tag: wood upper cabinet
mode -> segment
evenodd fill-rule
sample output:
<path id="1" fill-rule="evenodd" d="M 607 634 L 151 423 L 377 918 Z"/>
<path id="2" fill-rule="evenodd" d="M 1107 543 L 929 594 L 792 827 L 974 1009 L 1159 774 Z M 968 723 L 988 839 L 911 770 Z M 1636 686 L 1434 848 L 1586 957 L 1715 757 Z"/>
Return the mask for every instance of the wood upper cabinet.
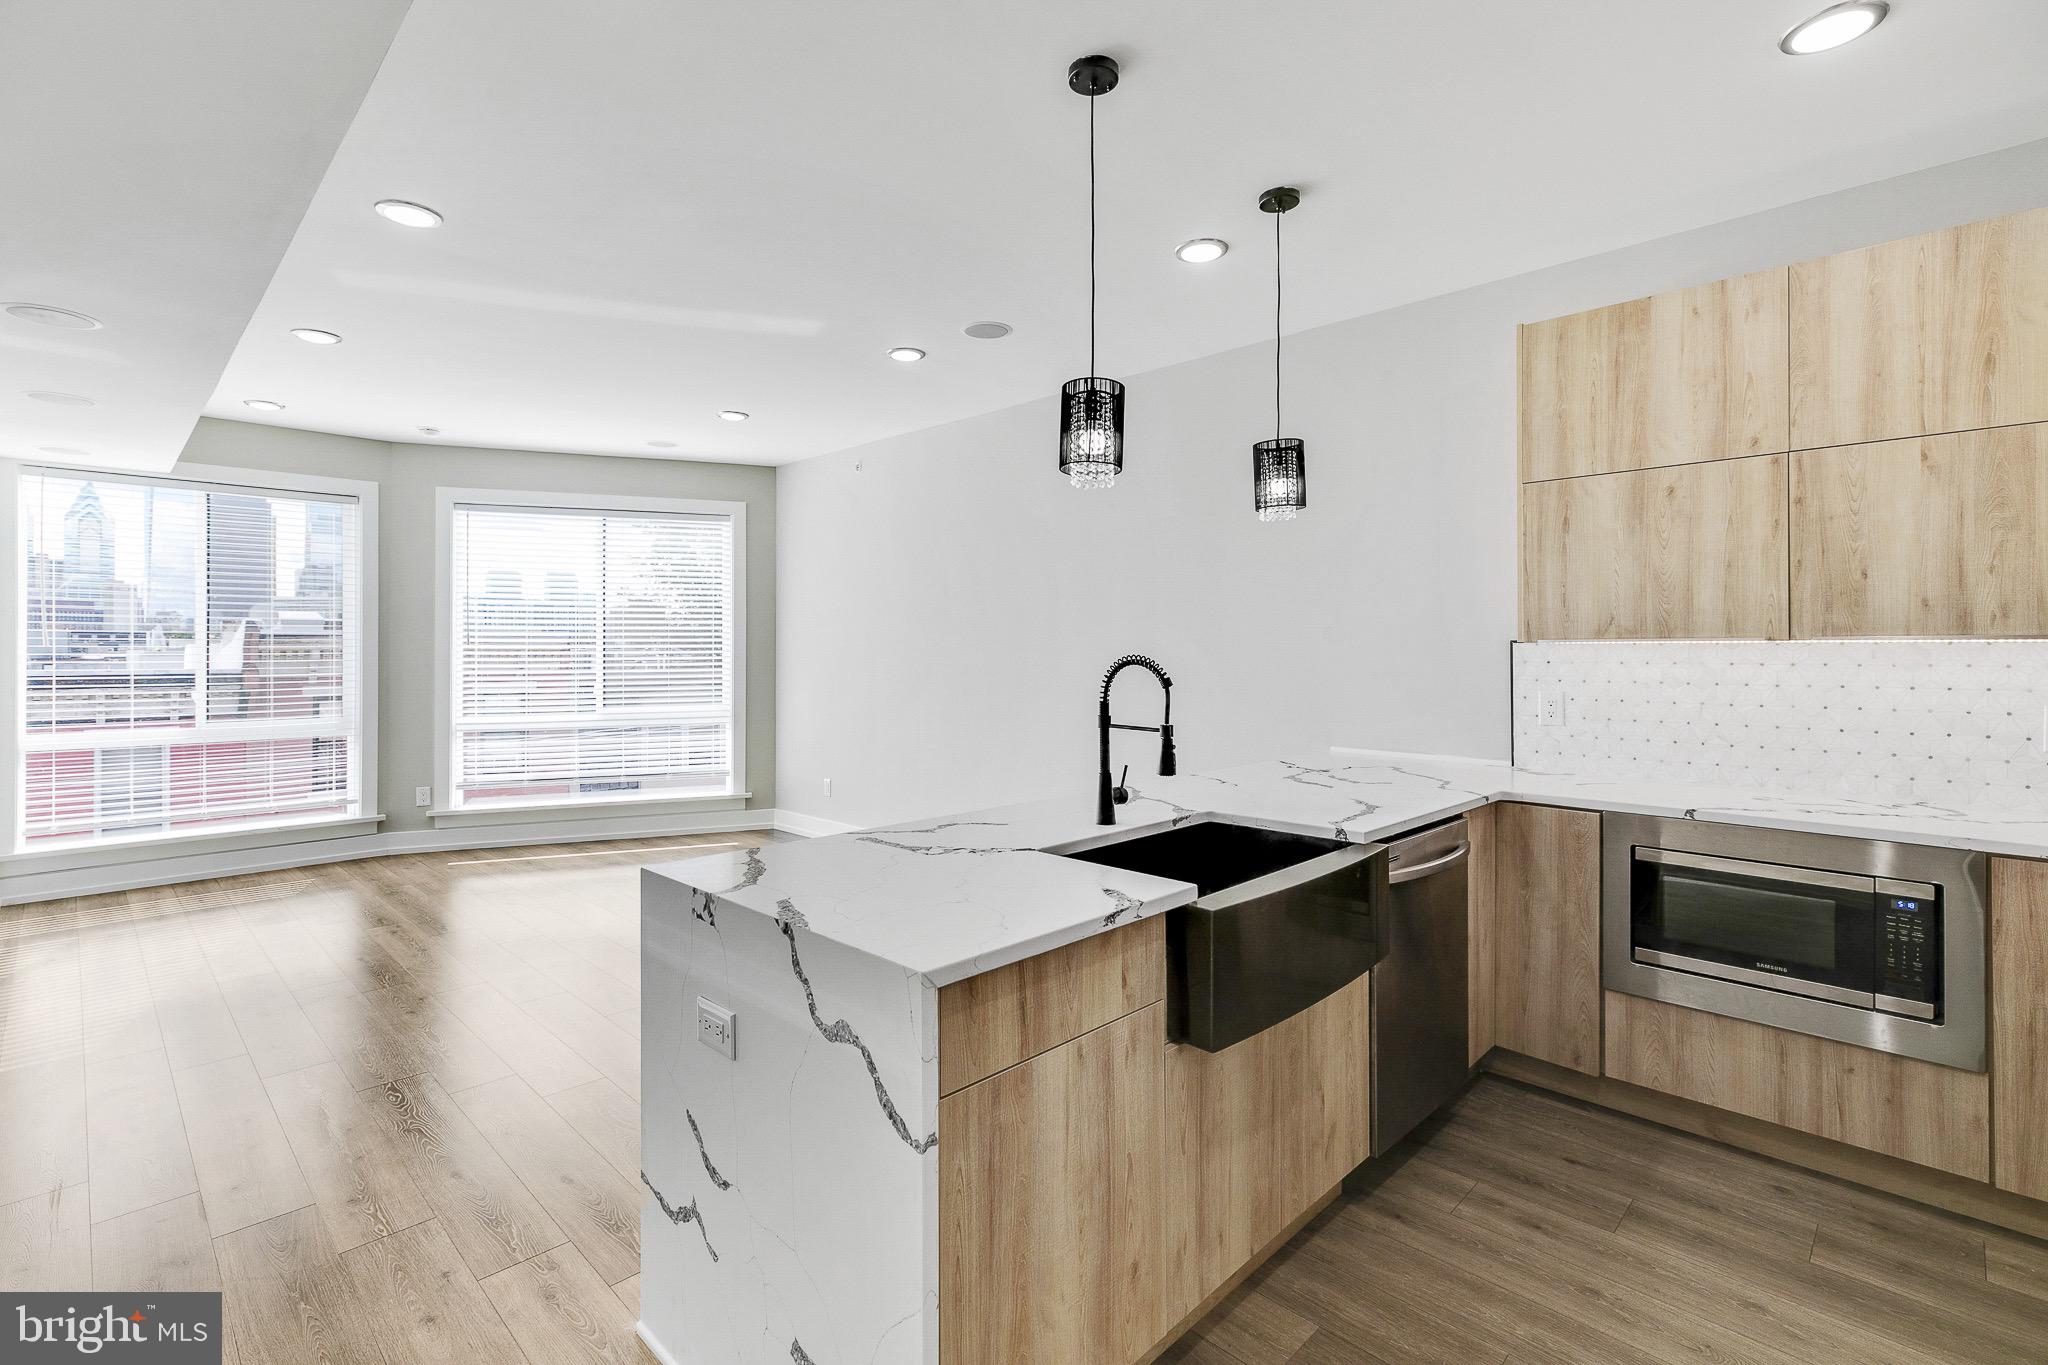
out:
<path id="1" fill-rule="evenodd" d="M 1595 812 L 1504 802 L 1494 808 L 1493 1039 L 1501 1047 L 1593 1075 L 1601 1074 L 1600 908 L 1601 816 Z"/>
<path id="2" fill-rule="evenodd" d="M 1787 636 L 1786 455 L 1767 456 L 1522 485 L 1519 547 L 1522 639 L 1739 637 L 1780 639 Z"/>
<path id="3" fill-rule="evenodd" d="M 1792 449 L 1807 449 L 2048 420 L 2048 209 L 2039 209 L 1805 262 L 1791 268 Z"/>
<path id="4" fill-rule="evenodd" d="M 1079 1360 L 1118 1365 L 1142 1358 L 1178 1319 L 1162 1294 L 1164 1217 L 1170 1206 L 1163 1197 L 1164 1005 L 1155 1003 L 941 1099 L 939 1108 L 941 1357 L 946 1365 L 1071 1365 Z"/>
<path id="5" fill-rule="evenodd" d="M 1798 453 L 1792 456 L 1792 626 L 1797 636 L 1942 635 L 1983 637 L 2048 635 L 2048 425 L 2031 425 Z"/>
<path id="6" fill-rule="evenodd" d="M 1368 1062 L 1369 978 L 1362 977 L 1317 1004 L 1220 1054 L 1180 1045 L 1169 1048 L 1166 1061 L 1166 1292 L 1180 1320 L 1369 1156 Z"/>
<path id="7" fill-rule="evenodd" d="M 2048 863 L 1994 858 L 1991 869 L 1991 1095 L 1995 1120 L 1995 1182 L 2000 1188 L 2038 1200 L 2048 1200 Z"/>
<path id="8" fill-rule="evenodd" d="M 1524 326 L 1519 338 L 1521 479 L 1533 481 L 1777 452 L 1787 450 L 1787 270 L 1777 269 Z"/>
<path id="9" fill-rule="evenodd" d="M 1990 1177 L 1990 1087 L 1984 1075 L 1629 995 L 1608 993 L 1606 1000 L 1606 1074 L 1616 1079 L 1978 1180 Z"/>

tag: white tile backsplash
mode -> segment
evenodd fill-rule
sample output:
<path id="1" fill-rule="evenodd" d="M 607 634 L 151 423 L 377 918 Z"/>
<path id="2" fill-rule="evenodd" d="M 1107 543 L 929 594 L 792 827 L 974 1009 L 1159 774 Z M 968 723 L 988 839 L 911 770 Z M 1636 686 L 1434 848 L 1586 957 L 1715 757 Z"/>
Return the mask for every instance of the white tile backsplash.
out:
<path id="1" fill-rule="evenodd" d="M 1531 770 L 1613 778 L 1693 780 L 1781 795 L 1916 803 L 1978 817 L 2048 819 L 2048 754 L 2040 747 L 2048 696 L 2048 640 L 1835 640 L 1827 641 L 1584 641 L 1517 644 L 1513 650 L 1515 763 Z M 1545 698 L 1555 723 L 1542 724 Z"/>

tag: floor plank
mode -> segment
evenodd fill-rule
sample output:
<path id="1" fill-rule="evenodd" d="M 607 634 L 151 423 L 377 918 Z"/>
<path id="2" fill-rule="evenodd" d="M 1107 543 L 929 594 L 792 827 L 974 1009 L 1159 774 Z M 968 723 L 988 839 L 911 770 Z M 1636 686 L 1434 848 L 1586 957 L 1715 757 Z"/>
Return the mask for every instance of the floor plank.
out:
<path id="1" fill-rule="evenodd" d="M 113 1058 L 92 1058 L 86 1064 L 86 1151 L 91 1173 L 90 1190 L 93 1221 L 100 1222 L 196 1192 L 199 1187 L 166 1053 L 160 1049 Z"/>
<path id="2" fill-rule="evenodd" d="M 532 1365 L 565 1365 L 569 1362 L 590 1362 L 594 1365 L 637 1365 L 641 1358 L 633 1314 L 572 1243 L 515 1265 L 484 1280 L 482 1286 Z"/>
<path id="3" fill-rule="evenodd" d="M 348 1296 L 347 1337 L 362 1358 L 418 1363 L 514 1362 L 521 1357 L 518 1345 L 437 1218 L 341 1254 Z"/>
<path id="4" fill-rule="evenodd" d="M 214 1291 L 221 1287 L 201 1196 L 187 1195 L 92 1225 L 92 1288 L 107 1291 Z"/>
<path id="5" fill-rule="evenodd" d="M 472 1272 L 480 1279 L 566 1241 L 565 1233 L 436 1080 L 423 1076 L 390 1082 L 367 1096 L 394 1137 L 409 1172 Z"/>
<path id="6" fill-rule="evenodd" d="M 328 1062 L 268 1079 L 264 1085 L 336 1251 L 349 1249 L 432 1217 L 431 1207 L 412 1176 L 394 1134 L 376 1112 L 371 1099 L 351 1088 L 337 1063 Z"/>
<path id="7" fill-rule="evenodd" d="M 640 1106 L 607 1078 L 599 1077 L 591 1082 L 545 1096 L 549 1104 L 628 1181 L 637 1181 L 640 1168 Z"/>
<path id="8" fill-rule="evenodd" d="M 639 1095 L 639 1040 L 618 1027 L 583 1000 L 564 992 L 525 1002 L 520 1006 L 637 1102 Z"/>
<path id="9" fill-rule="evenodd" d="M 516 1076 L 455 1093 L 455 1100 L 608 1286 L 639 1271 L 639 1216 L 641 1197 L 638 1187 L 611 1167 L 565 1120 Z"/>
<path id="10" fill-rule="evenodd" d="M 211 1233 L 217 1236 L 313 1203 L 313 1197 L 250 1057 L 239 1056 L 172 1073 Z"/>
<path id="11" fill-rule="evenodd" d="M 0 1069 L 0 1203 L 9 1204 L 84 1183 L 87 1178 L 87 1101 L 86 1068 L 83 1059 L 76 1055 Z"/>
<path id="12" fill-rule="evenodd" d="M 0 1286 L 11 1292 L 56 1291 L 83 1289 L 92 1284 L 89 1206 L 86 1186 L 77 1185 L 44 1193 L 0 1207 Z"/>

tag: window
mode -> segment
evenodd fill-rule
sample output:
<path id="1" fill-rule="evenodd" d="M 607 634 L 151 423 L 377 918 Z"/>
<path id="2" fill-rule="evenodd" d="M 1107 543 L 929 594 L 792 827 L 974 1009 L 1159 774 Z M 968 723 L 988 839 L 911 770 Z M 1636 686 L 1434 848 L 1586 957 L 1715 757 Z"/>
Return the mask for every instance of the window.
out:
<path id="1" fill-rule="evenodd" d="M 728 796 L 739 792 L 736 696 L 742 691 L 738 638 L 742 506 L 634 500 L 627 505 L 564 505 L 564 498 L 444 492 L 452 628 L 449 632 L 449 718 L 444 782 L 451 810 Z"/>
<path id="2" fill-rule="evenodd" d="M 228 832 L 260 825 L 361 817 L 364 759 L 362 684 L 362 502 L 355 496 L 55 469 L 28 469 L 20 476 L 19 617 L 23 626 L 14 847 L 21 851 L 167 836 Z"/>

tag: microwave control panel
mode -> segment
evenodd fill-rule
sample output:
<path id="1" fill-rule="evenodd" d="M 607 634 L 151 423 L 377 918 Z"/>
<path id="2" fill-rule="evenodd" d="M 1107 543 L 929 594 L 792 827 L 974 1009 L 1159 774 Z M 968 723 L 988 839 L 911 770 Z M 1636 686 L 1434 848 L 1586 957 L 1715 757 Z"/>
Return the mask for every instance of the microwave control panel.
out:
<path id="1" fill-rule="evenodd" d="M 1879 918 L 1879 993 L 1924 1004 L 1938 1005 L 1941 973 L 1940 907 L 1938 896 L 1909 896 L 1881 893 L 1877 902 Z"/>

